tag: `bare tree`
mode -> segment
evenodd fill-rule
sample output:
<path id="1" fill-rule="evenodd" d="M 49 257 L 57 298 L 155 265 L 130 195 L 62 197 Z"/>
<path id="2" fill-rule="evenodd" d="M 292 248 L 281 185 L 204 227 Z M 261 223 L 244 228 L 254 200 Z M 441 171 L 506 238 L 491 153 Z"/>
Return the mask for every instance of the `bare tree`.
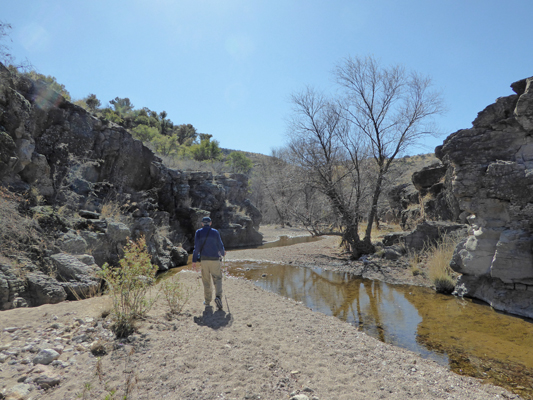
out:
<path id="1" fill-rule="evenodd" d="M 363 254 L 371 252 L 372 248 L 360 240 L 357 227 L 362 216 L 360 206 L 365 195 L 362 177 L 361 160 L 365 156 L 359 140 L 353 135 L 350 122 L 336 103 L 331 101 L 311 88 L 300 93 L 292 95 L 293 113 L 289 128 L 289 146 L 294 163 L 306 170 L 314 187 L 322 192 L 329 200 L 332 207 L 338 215 L 341 221 L 343 241 L 355 258 Z"/>
<path id="2" fill-rule="evenodd" d="M 371 154 L 377 166 L 377 172 L 364 240 L 366 244 L 371 244 L 371 231 L 374 220 L 377 216 L 377 207 L 384 179 L 394 159 L 409 147 L 420 141 L 423 137 L 435 134 L 432 117 L 443 112 L 443 102 L 440 94 L 431 90 L 431 79 L 414 72 L 406 72 L 403 67 L 397 66 L 383 67 L 372 57 L 364 58 L 347 58 L 335 68 L 335 76 L 338 84 L 343 88 L 344 96 L 338 103 L 344 117 L 351 124 L 356 138 L 366 143 L 371 150 Z"/>

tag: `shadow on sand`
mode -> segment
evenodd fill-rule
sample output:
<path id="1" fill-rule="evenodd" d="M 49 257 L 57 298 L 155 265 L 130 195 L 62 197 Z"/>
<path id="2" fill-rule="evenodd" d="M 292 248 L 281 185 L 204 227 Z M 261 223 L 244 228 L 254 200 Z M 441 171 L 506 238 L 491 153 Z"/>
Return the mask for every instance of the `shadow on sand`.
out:
<path id="1" fill-rule="evenodd" d="M 233 318 L 231 313 L 227 313 L 222 310 L 217 310 L 215 313 L 212 306 L 206 306 L 204 311 L 201 316 L 194 317 L 194 321 L 197 325 L 202 326 L 206 326 L 216 330 L 231 326 L 233 322 Z"/>

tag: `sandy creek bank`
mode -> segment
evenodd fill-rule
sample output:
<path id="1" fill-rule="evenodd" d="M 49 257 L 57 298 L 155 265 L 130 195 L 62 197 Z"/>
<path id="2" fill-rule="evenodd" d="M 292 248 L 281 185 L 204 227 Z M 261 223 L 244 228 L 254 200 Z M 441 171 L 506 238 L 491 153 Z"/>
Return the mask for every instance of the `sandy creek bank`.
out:
<path id="1" fill-rule="evenodd" d="M 25 399 L 119 399 L 127 392 L 129 399 L 444 399 L 498 399 L 519 397 L 499 387 L 483 384 L 479 380 L 457 375 L 446 368 L 406 350 L 385 344 L 359 331 L 354 327 L 335 318 L 314 312 L 299 303 L 259 289 L 250 282 L 234 278 L 224 279 L 225 298 L 224 310 L 213 312 L 204 308 L 201 284 L 197 273 L 184 270 L 175 275 L 191 292 L 191 296 L 181 315 L 169 319 L 165 302 L 160 298 L 145 320 L 139 322 L 139 331 L 125 341 L 112 340 L 108 327 L 108 321 L 101 318 L 102 312 L 110 307 L 107 296 L 80 301 L 5 311 L 0 314 L 0 349 L 11 354 L 0 364 L 0 392 L 8 398 L 10 392 L 27 390 Z M 272 249 L 228 251 L 227 261 L 238 259 L 258 259 L 302 265 L 327 265 L 340 269 L 348 267 L 348 261 L 338 256 L 338 237 L 314 242 Z M 60 354 L 54 366 L 32 365 L 38 349 L 56 348 Z M 108 355 L 96 357 L 88 350 L 98 340 L 104 345 Z M 47 389 L 39 389 L 35 382 L 45 382 L 43 375 L 60 384 Z M 274 228 L 264 236 L 268 239 L 279 236 Z M 280 234 L 292 235 L 292 231 L 281 230 Z M 371 272 L 393 275 L 393 267 L 390 272 Z M 397 275 L 408 277 L 408 271 Z"/>

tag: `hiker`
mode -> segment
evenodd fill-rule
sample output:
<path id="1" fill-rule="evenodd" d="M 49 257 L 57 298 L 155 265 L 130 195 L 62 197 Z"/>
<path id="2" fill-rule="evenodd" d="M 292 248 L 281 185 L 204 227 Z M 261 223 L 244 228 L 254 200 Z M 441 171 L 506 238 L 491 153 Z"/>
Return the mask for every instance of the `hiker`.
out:
<path id="1" fill-rule="evenodd" d="M 201 266 L 201 273 L 204 290 L 205 306 L 210 306 L 212 298 L 212 289 L 211 278 L 215 287 L 215 303 L 218 310 L 222 310 L 222 282 L 221 259 L 226 253 L 219 232 L 215 229 L 211 228 L 212 220 L 208 217 L 202 218 L 203 227 L 195 232 L 195 245 L 193 253 L 192 265 L 194 270 L 196 270 L 196 262 L 200 262 Z"/>

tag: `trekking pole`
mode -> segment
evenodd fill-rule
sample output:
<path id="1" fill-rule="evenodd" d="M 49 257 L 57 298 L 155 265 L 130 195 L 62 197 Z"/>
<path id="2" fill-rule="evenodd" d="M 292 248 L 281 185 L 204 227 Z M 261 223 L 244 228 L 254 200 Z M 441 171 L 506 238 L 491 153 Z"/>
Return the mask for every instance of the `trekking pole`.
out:
<path id="1" fill-rule="evenodd" d="M 232 313 L 231 312 L 229 308 L 229 305 L 227 300 L 227 296 L 225 295 L 224 295 L 228 311 L 228 313 Z M 225 255 L 224 253 L 223 260 L 223 265 L 225 269 L 226 267 L 226 264 Z M 226 268 L 226 273 L 229 275 L 229 273 Z M 226 278 L 227 280 L 227 277 Z"/>

